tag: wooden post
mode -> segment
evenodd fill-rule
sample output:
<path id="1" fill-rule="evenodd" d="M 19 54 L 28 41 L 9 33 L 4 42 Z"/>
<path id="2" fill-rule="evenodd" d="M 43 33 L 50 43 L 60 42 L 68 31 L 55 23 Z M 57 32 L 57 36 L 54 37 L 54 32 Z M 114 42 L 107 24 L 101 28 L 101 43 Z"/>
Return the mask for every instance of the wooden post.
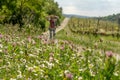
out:
<path id="1" fill-rule="evenodd" d="M 97 23 L 97 29 L 99 27 L 100 23 L 100 18 L 99 16 Z"/>
<path id="2" fill-rule="evenodd" d="M 118 34 L 120 31 L 120 15 L 118 18 Z"/>
<path id="3" fill-rule="evenodd" d="M 118 27 L 117 38 L 119 38 L 119 37 L 120 33 L 119 35 L 120 31 L 120 15 L 118 18 Z"/>

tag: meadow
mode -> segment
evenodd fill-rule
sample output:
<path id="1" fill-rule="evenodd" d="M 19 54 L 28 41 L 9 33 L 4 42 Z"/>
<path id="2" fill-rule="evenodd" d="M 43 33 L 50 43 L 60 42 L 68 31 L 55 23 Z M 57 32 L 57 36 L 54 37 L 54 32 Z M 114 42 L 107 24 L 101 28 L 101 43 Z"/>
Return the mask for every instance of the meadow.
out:
<path id="1" fill-rule="evenodd" d="M 40 33 L 42 33 L 40 29 L 30 26 L 22 29 L 22 31 L 18 31 L 18 27 L 16 26 L 12 26 L 12 27 L 8 25 L 4 26 L 1 25 L 0 28 L 0 79 L 3 80 L 120 80 L 120 60 L 116 59 L 114 51 L 105 49 L 106 50 L 100 50 L 103 45 L 104 39 L 97 39 L 97 40 L 99 44 L 94 45 L 94 46 L 89 44 L 91 44 L 93 44 L 92 37 L 86 38 L 89 36 L 87 35 L 84 37 L 71 31 L 68 26 L 63 30 L 59 32 L 56 36 L 56 39 L 50 40 L 43 35 Z M 80 50 L 79 46 L 81 46 L 81 45 L 85 46 Z M 91 43 L 89 41 L 89 39 L 91 39 Z M 120 40 L 118 39 L 114 39 L 118 41 Z"/>

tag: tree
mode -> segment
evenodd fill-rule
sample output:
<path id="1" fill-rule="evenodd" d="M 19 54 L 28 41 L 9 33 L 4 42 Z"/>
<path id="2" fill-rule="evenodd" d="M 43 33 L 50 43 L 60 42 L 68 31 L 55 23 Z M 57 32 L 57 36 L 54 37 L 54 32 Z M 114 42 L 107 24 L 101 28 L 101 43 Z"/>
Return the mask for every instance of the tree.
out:
<path id="1" fill-rule="evenodd" d="M 45 17 L 51 14 L 53 14 L 59 16 L 61 19 L 62 13 L 62 9 L 60 8 L 59 7 L 58 3 L 53 0 L 0 0 L 0 15 L 3 16 L 3 17 L 2 21 L 0 18 L 0 21 L 4 23 L 9 23 L 7 24 L 12 23 L 14 26 L 14 24 L 18 24 L 20 25 L 20 29 L 24 26 L 22 25 L 26 25 L 30 24 L 34 26 L 39 27 L 43 29 L 45 28 L 46 22 L 47 22 Z"/>

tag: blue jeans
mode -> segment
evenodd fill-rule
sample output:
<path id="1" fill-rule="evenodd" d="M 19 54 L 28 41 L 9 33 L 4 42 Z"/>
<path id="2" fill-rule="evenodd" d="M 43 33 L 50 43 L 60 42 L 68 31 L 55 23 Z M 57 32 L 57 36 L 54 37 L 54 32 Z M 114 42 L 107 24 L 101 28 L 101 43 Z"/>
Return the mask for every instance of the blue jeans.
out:
<path id="1" fill-rule="evenodd" d="M 50 39 L 53 39 L 54 38 L 56 33 L 55 34 L 56 28 L 49 28 L 50 35 Z"/>

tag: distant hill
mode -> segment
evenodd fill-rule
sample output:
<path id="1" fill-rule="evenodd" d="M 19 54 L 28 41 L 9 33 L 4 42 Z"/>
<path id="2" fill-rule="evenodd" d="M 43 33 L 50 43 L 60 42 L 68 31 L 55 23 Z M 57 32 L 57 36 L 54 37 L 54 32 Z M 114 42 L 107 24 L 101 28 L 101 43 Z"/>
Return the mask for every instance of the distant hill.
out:
<path id="1" fill-rule="evenodd" d="M 120 13 L 117 14 L 114 14 L 102 17 L 97 17 L 95 18 L 100 18 L 102 20 L 115 21 L 119 20 L 117 19 L 120 18 Z"/>
<path id="2" fill-rule="evenodd" d="M 114 22 L 118 21 L 118 18 L 120 18 L 120 13 L 116 14 L 114 14 L 102 17 L 95 17 L 85 16 L 73 14 L 62 14 L 66 17 L 70 17 L 83 18 L 96 18 L 96 19 L 100 18 L 100 20 L 104 20 L 107 21 L 105 20 L 109 21 L 113 21 L 111 22 L 116 21 Z"/>
<path id="3" fill-rule="evenodd" d="M 89 16 L 85 16 L 72 14 L 62 14 L 66 17 L 72 17 L 83 18 L 89 18 Z"/>

